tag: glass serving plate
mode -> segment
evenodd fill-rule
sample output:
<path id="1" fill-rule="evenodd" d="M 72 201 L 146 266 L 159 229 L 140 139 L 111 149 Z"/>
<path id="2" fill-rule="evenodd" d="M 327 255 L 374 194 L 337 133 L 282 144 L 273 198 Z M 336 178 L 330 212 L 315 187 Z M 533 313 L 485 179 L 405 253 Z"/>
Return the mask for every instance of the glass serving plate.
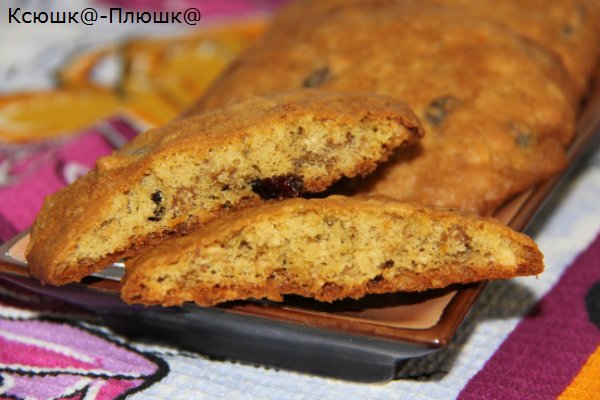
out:
<path id="1" fill-rule="evenodd" d="M 134 337 L 144 337 L 184 347 L 221 359 L 227 359 L 361 382 L 384 382 L 394 378 L 404 361 L 439 350 L 449 343 L 484 287 L 485 282 L 417 293 L 400 293 L 368 296 L 360 300 L 346 300 L 327 304 L 292 296 L 279 303 L 264 301 L 242 301 L 206 308 L 190 304 L 182 307 L 147 307 L 127 305 L 119 299 L 119 279 L 123 271 L 122 265 L 114 265 L 80 283 L 57 287 L 42 284 L 28 275 L 23 253 L 28 241 L 28 233 L 24 232 L 3 245 L 0 250 L 0 277 L 40 293 L 83 307 L 96 313 L 115 331 Z M 569 173 L 599 136 L 600 128 L 600 79 L 596 79 L 595 89 L 586 102 L 578 121 L 575 139 L 569 149 L 569 169 L 548 181 L 512 199 L 493 215 L 516 230 L 524 230 L 552 192 Z"/>

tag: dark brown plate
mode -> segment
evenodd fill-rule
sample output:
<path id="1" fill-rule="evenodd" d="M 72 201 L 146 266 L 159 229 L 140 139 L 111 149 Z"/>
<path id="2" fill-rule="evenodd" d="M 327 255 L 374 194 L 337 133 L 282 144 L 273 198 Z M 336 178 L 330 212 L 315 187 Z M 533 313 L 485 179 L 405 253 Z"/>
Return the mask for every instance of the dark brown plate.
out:
<path id="1" fill-rule="evenodd" d="M 219 307 L 205 308 L 190 305 L 179 308 L 145 308 L 127 305 L 118 299 L 119 281 L 112 279 L 90 278 L 81 283 L 58 288 L 42 285 L 28 276 L 26 267 L 20 261 L 28 236 L 22 236 L 4 244 L 0 262 L 0 277 L 26 287 L 96 311 L 114 329 L 132 335 L 149 337 L 192 348 L 216 357 L 233 359 L 358 381 L 385 381 L 393 378 L 402 360 L 426 354 L 447 345 L 484 287 L 484 283 L 458 286 L 419 293 L 402 293 L 368 296 L 364 299 L 325 304 L 289 296 L 283 303 L 260 301 L 232 302 Z M 516 230 L 523 230 L 540 209 L 543 203 L 569 172 L 565 171 L 560 175 L 517 196 L 495 213 L 495 217 Z M 600 133 L 600 79 L 597 79 L 596 89 L 586 103 L 578 121 L 576 136 L 568 152 L 571 169 Z"/>

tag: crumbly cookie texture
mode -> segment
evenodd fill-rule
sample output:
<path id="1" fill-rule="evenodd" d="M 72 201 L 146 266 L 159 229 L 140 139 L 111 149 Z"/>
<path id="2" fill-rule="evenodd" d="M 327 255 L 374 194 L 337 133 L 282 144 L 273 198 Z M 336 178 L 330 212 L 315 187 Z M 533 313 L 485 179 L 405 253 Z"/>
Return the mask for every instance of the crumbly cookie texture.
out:
<path id="1" fill-rule="evenodd" d="M 410 153 L 398 154 L 378 176 L 356 184 L 360 191 L 390 196 L 400 200 L 490 214 L 511 197 L 560 171 L 566 164 L 565 146 L 569 144 L 573 135 L 577 101 L 566 70 L 556 55 L 497 23 L 473 18 L 461 18 L 462 13 L 456 8 L 413 6 L 400 3 L 365 10 L 359 7 L 343 7 L 284 29 L 283 23 L 278 23 L 264 39 L 238 59 L 217 82 L 197 106 L 196 110 L 210 109 L 251 93 L 271 93 L 303 86 L 345 91 L 365 91 L 388 95 L 407 102 L 422 120 L 429 135 Z"/>
<path id="2" fill-rule="evenodd" d="M 543 256 L 530 238 L 514 231 L 493 219 L 405 203 L 382 197 L 353 197 L 332 196 L 322 199 L 292 199 L 265 203 L 257 207 L 234 212 L 186 236 L 171 239 L 127 262 L 121 295 L 126 302 L 150 305 L 179 305 L 190 300 L 205 306 L 236 299 L 263 298 L 278 301 L 286 294 L 300 295 L 328 302 L 348 297 L 359 298 L 366 294 L 402 291 L 420 291 L 447 286 L 451 284 L 538 274 L 543 270 Z"/>
<path id="3" fill-rule="evenodd" d="M 349 177 L 369 173 L 397 147 L 417 141 L 424 133 L 415 115 L 404 104 L 386 97 L 369 94 L 340 94 L 323 91 L 306 89 L 270 97 L 253 97 L 225 108 L 173 123 L 141 134 L 118 151 L 97 161 L 96 168 L 73 184 L 48 198 L 33 225 L 30 244 L 26 254 L 31 274 L 45 282 L 58 285 L 76 281 L 123 257 L 129 257 L 169 236 L 182 234 L 221 215 L 231 209 L 258 203 L 263 199 L 297 196 L 305 192 L 320 192 L 344 175 Z"/>

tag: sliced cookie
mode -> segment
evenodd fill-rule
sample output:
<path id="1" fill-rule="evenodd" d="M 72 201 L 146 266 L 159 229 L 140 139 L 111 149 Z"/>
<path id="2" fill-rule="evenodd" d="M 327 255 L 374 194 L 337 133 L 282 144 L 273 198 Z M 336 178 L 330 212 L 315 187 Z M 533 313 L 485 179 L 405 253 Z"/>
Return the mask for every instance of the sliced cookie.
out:
<path id="1" fill-rule="evenodd" d="M 70 186 L 48 197 L 33 226 L 27 258 L 32 275 L 53 285 L 76 281 L 123 257 L 131 256 L 169 236 L 184 233 L 215 218 L 230 209 L 259 202 L 263 198 L 294 197 L 306 192 L 320 192 L 343 176 L 354 176 L 370 172 L 396 148 L 416 141 L 424 134 L 416 116 L 402 103 L 383 96 L 354 94 L 340 94 L 316 90 L 302 90 L 270 97 L 254 97 L 222 109 L 177 122 L 141 134 L 114 154 L 97 160 L 96 168 Z"/>
<path id="2" fill-rule="evenodd" d="M 527 236 L 513 231 L 496 220 L 404 203 L 381 197 L 352 197 L 332 196 L 324 199 L 294 199 L 265 203 L 258 207 L 234 212 L 184 237 L 174 238 L 126 263 L 126 273 L 122 287 L 122 298 L 129 303 L 171 306 L 190 301 L 206 306 L 230 300 L 253 298 L 263 298 L 278 301 L 286 294 L 300 295 L 328 302 L 348 297 L 359 298 L 366 294 L 402 291 L 420 291 L 447 286 L 451 284 L 538 274 L 543 271 L 543 258 L 534 242 Z"/>

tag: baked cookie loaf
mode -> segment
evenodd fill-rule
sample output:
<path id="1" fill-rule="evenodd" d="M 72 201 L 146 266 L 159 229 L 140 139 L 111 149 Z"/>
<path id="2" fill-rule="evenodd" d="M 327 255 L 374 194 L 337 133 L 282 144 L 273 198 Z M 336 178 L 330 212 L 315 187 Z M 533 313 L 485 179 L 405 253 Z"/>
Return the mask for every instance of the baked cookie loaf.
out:
<path id="1" fill-rule="evenodd" d="M 129 257 L 169 236 L 185 233 L 230 209 L 259 202 L 263 198 L 294 197 L 306 192 L 320 192 L 343 176 L 354 176 L 370 172 L 397 147 L 416 141 L 424 134 L 417 118 L 403 103 L 378 95 L 340 94 L 316 90 L 300 90 L 271 97 L 254 97 L 222 109 L 170 124 L 141 134 L 118 151 L 97 161 L 96 168 L 70 186 L 58 192 L 47 199 L 32 228 L 30 244 L 26 255 L 32 275 L 47 283 L 60 284 L 76 281 L 123 257 Z"/>
<path id="2" fill-rule="evenodd" d="M 388 198 L 331 196 L 323 199 L 293 199 L 265 203 L 257 207 L 234 212 L 184 237 L 174 238 L 126 262 L 126 272 L 122 286 L 122 298 L 129 303 L 170 306 L 192 301 L 205 306 L 236 299 L 263 298 L 278 301 L 286 294 L 300 295 L 328 302 L 348 297 L 359 298 L 366 294 L 402 291 L 419 291 L 447 286 L 451 284 L 538 274 L 543 271 L 543 258 L 532 239 L 513 231 L 495 220 L 395 201 Z"/>
<path id="3" fill-rule="evenodd" d="M 600 3 L 596 0 L 510 0 L 506 1 L 485 0 L 481 1 L 463 0 L 425 0 L 429 4 L 438 6 L 442 5 L 454 7 L 467 18 L 477 18 L 493 22 L 506 27 L 528 39 L 557 54 L 567 71 L 578 99 L 589 91 L 590 79 L 597 64 L 600 53 Z M 421 4 L 421 0 L 408 0 L 408 1 Z"/>
<path id="4" fill-rule="evenodd" d="M 566 162 L 564 148 L 570 141 L 574 132 L 575 104 L 565 70 L 554 55 L 498 25 L 474 19 L 460 19 L 460 14 L 443 9 L 394 5 L 368 11 L 350 7 L 320 17 L 319 23 L 296 26 L 285 35 L 272 33 L 241 57 L 217 82 L 199 104 L 197 110 L 210 109 L 251 93 L 270 93 L 305 86 L 345 91 L 374 92 L 405 100 L 421 118 L 429 134 L 409 155 L 399 155 L 377 179 L 359 185 L 374 193 L 391 196 L 398 199 L 489 214 L 510 197 L 561 170 Z"/>
<path id="5" fill-rule="evenodd" d="M 448 10 L 453 10 L 459 14 L 461 21 L 475 19 L 495 23 L 512 31 L 556 54 L 567 69 L 576 97 L 582 96 L 588 89 L 588 82 L 600 55 L 600 2 L 594 0 L 417 0 L 297 0 L 284 7 L 274 22 L 272 31 L 283 34 L 308 21 L 314 25 L 318 24 L 329 15 L 337 13 L 344 9 L 358 8 L 365 13 L 369 13 L 378 8 L 389 8 L 393 6 L 443 7 Z"/>

